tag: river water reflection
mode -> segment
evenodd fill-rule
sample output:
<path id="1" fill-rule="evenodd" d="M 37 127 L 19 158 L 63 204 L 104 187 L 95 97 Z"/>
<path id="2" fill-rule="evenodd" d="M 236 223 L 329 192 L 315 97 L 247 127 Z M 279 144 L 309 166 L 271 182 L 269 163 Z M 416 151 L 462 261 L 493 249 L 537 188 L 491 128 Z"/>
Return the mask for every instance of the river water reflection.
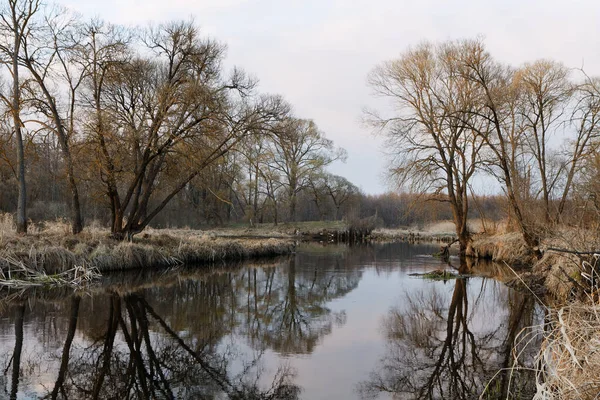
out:
<path id="1" fill-rule="evenodd" d="M 495 280 L 478 277 L 445 281 L 431 281 L 408 276 L 413 272 L 422 272 L 443 267 L 442 261 L 429 256 L 437 247 L 397 243 L 355 247 L 339 246 L 301 245 L 296 255 L 269 262 L 224 266 L 209 274 L 186 269 L 147 276 L 139 273 L 113 275 L 91 293 L 70 293 L 66 291 L 2 293 L 0 333 L 0 365 L 4 373 L 0 378 L 0 397 L 16 398 L 117 399 L 133 398 L 248 399 L 346 399 L 379 398 L 418 399 L 427 398 L 464 399 L 477 398 L 487 386 L 486 398 L 530 398 L 535 376 L 527 373 L 502 370 L 512 365 L 513 351 L 535 352 L 536 346 L 514 348 L 515 338 L 522 328 L 541 322 L 543 315 L 531 297 L 515 292 Z M 479 266 L 477 270 L 485 276 L 502 275 L 505 271 L 494 265 Z"/>

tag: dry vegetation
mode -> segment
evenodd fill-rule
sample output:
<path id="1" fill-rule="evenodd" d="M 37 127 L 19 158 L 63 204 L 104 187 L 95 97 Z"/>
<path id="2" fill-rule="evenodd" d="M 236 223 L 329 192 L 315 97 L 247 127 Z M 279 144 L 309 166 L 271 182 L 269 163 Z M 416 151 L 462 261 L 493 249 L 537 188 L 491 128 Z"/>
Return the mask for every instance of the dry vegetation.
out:
<path id="1" fill-rule="evenodd" d="M 449 220 L 442 220 L 426 224 L 394 229 L 390 228 L 377 228 L 371 233 L 371 238 L 378 241 L 388 241 L 392 240 L 409 241 L 439 241 L 450 242 L 456 238 L 456 229 L 453 221 Z M 470 219 L 468 222 L 469 230 L 472 232 L 494 234 L 500 231 L 501 227 L 504 227 L 505 223 L 501 221 L 483 220 L 479 219 Z"/>
<path id="2" fill-rule="evenodd" d="M 483 235 L 476 237 L 472 245 L 473 251 L 473 256 L 492 260 L 492 261 L 505 262 L 512 266 L 517 265 L 529 264 L 533 261 L 529 249 L 520 233 L 516 232 L 496 235 Z"/>
<path id="3" fill-rule="evenodd" d="M 188 230 L 148 230 L 131 242 L 118 241 L 110 238 L 107 230 L 92 226 L 87 228 L 79 235 L 69 235 L 69 224 L 59 221 L 45 224 L 26 236 L 16 235 L 11 218 L 3 216 L 0 220 L 0 270 L 5 271 L 5 276 L 11 271 L 36 271 L 43 274 L 54 275 L 85 266 L 102 272 L 157 267 L 165 267 L 183 264 L 213 263 L 228 260 L 235 260 L 287 254 L 293 251 L 295 244 L 288 238 L 246 238 L 218 237 L 214 232 L 210 233 Z"/>
<path id="4" fill-rule="evenodd" d="M 600 319 L 599 295 L 600 279 L 598 272 L 600 255 L 590 250 L 597 247 L 595 236 L 590 236 L 581 231 L 574 232 L 560 231 L 544 242 L 544 255 L 533 267 L 530 272 L 522 273 L 519 279 L 529 287 L 537 282 L 542 284 L 548 293 L 544 298 L 546 314 L 543 326 L 530 328 L 522 332 L 520 340 L 524 343 L 530 343 L 532 335 L 543 335 L 542 345 L 538 352 L 535 365 L 537 366 L 536 383 L 537 392 L 534 399 L 553 400 L 598 399 L 600 392 Z M 519 365 L 519 354 L 516 354 L 516 365 Z M 578 240 L 578 246 L 574 246 L 573 240 Z M 579 250 L 559 251 L 566 248 Z"/>
<path id="5" fill-rule="evenodd" d="M 549 321 L 545 327 L 545 339 L 538 354 L 538 362 L 542 367 L 538 374 L 536 399 L 597 399 L 600 392 L 600 377 L 598 373 L 600 369 L 600 310 L 596 304 L 592 305 L 578 302 L 558 309 L 550 310 Z"/>
<path id="6" fill-rule="evenodd" d="M 526 347 L 536 342 L 534 336 L 543 335 L 543 341 L 534 361 L 536 376 L 536 393 L 533 400 L 587 400 L 598 399 L 600 392 L 600 377 L 597 373 L 600 369 L 600 309 L 597 303 L 583 302 L 577 301 L 565 306 L 546 309 L 545 323 L 541 326 L 530 327 L 522 331 L 516 341 Z M 519 369 L 522 364 L 520 358 L 524 351 L 515 352 L 515 368 Z"/>

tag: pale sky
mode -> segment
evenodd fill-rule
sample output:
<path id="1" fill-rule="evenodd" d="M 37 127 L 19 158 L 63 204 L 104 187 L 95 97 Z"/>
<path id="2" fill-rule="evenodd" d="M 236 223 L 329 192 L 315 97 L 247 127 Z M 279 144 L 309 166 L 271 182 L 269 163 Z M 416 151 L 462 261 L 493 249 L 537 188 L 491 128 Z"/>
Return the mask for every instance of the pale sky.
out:
<path id="1" fill-rule="evenodd" d="M 426 40 L 437 41 L 483 36 L 490 52 L 499 60 L 516 66 L 540 58 L 551 58 L 574 68 L 584 67 L 589 75 L 600 75 L 600 0 L 482 0 L 478 1 L 390 0 L 75 0 L 56 1 L 89 17 L 97 16 L 109 22 L 130 25 L 138 25 L 193 17 L 204 33 L 228 45 L 227 67 L 237 66 L 259 79 L 261 92 L 283 95 L 293 106 L 297 116 L 314 120 L 330 139 L 349 152 L 346 164 L 337 163 L 329 168 L 331 172 L 344 176 L 367 193 L 381 193 L 388 190 L 383 178 L 386 165 L 382 140 L 375 137 L 359 123 L 363 107 L 378 107 L 380 101 L 373 98 L 366 82 L 367 73 L 378 63 L 396 57 L 410 46 Z"/>

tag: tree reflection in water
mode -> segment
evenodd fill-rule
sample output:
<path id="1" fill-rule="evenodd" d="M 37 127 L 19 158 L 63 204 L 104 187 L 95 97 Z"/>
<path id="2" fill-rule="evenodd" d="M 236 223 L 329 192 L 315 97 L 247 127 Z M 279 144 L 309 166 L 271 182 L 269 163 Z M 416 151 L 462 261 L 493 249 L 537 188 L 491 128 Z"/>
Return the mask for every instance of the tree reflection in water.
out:
<path id="1" fill-rule="evenodd" d="M 394 398 L 411 399 L 476 399 L 484 392 L 483 399 L 532 398 L 535 380 L 533 375 L 525 369 L 513 370 L 513 351 L 529 351 L 520 344 L 515 345 L 515 338 L 522 329 L 532 325 L 538 317 L 533 297 L 499 287 L 501 300 L 496 305 L 484 304 L 490 300 L 483 298 L 484 284 L 499 284 L 493 281 L 483 281 L 480 288 L 469 286 L 467 278 L 454 279 L 452 294 L 449 298 L 438 286 L 416 293 L 406 293 L 403 305 L 392 308 L 384 320 L 383 325 L 387 341 L 385 355 L 368 380 L 359 384 L 358 391 L 363 398 L 375 398 L 381 393 L 390 393 Z M 502 313 L 503 322 L 499 325 L 486 323 Z"/>
<path id="2" fill-rule="evenodd" d="M 232 373 L 231 363 L 235 361 L 235 355 L 227 349 L 220 351 L 216 345 L 176 331 L 155 310 L 141 294 L 119 295 L 113 292 L 110 296 L 110 304 L 102 335 L 92 342 L 74 342 L 78 319 L 95 317 L 81 314 L 81 299 L 76 296 L 71 297 L 68 327 L 61 354 L 57 376 L 52 385 L 46 385 L 46 393 L 36 393 L 48 399 L 113 399 L 124 398 L 167 399 L 182 398 L 209 399 L 225 397 L 232 399 L 297 399 L 300 390 L 292 381 L 293 375 L 290 369 L 283 367 L 279 368 L 270 386 L 262 387 L 259 383 L 261 368 L 259 363 L 261 354 L 256 354 L 254 358 L 246 361 L 238 373 Z M 15 328 L 21 332 L 16 335 L 15 355 L 9 362 L 15 371 L 27 374 L 20 357 L 22 342 L 22 327 L 16 319 Z M 11 398 L 16 398 L 19 373 L 14 371 L 11 386 Z M 27 360 L 28 370 L 34 364 L 44 362 L 41 358 Z M 25 305 L 19 305 L 16 310 L 25 310 Z M 39 365 L 34 370 L 41 369 Z"/>
<path id="3" fill-rule="evenodd" d="M 334 325 L 345 323 L 345 313 L 331 311 L 325 303 L 346 294 L 358 285 L 361 273 L 345 253 L 327 258 L 327 269 L 307 255 L 297 255 L 275 267 L 252 266 L 199 277 L 195 274 L 185 279 L 180 275 L 142 283 L 138 278 L 131 278 L 139 285 L 137 290 L 128 280 L 109 286 L 108 291 L 88 296 L 71 295 L 56 301 L 40 301 L 35 295 L 6 305 L 13 316 L 15 344 L 12 355 L 4 361 L 7 371 L 13 371 L 10 381 L 4 380 L 4 391 L 15 399 L 18 392 L 51 399 L 116 399 L 120 398 L 165 399 L 179 398 L 186 399 L 297 399 L 301 389 L 293 383 L 294 371 L 286 365 L 267 370 L 261 359 L 268 349 L 283 354 L 309 354 L 322 337 L 330 333 Z M 27 350 L 28 357 L 21 358 L 24 333 L 41 342 L 43 357 L 35 356 L 32 349 Z M 34 330 L 23 332 L 24 315 L 31 319 Z M 247 347 L 238 344 L 240 336 L 247 338 Z"/>
<path id="4" fill-rule="evenodd" d="M 240 332 L 248 336 L 255 348 L 267 347 L 283 354 L 304 354 L 311 353 L 320 339 L 330 333 L 335 324 L 344 325 L 346 316 L 344 312 L 333 312 L 325 305 L 332 300 L 342 297 L 357 287 L 362 273 L 356 268 L 350 268 L 352 261 L 345 258 L 329 259 L 331 267 L 326 269 L 306 256 L 302 257 L 297 256 L 290 259 L 288 267 L 283 275 L 281 270 L 268 270 L 261 283 L 257 282 L 257 271 L 253 270 L 249 275 L 245 294 L 247 323 L 241 326 Z M 303 267 L 298 271 L 297 264 Z"/>

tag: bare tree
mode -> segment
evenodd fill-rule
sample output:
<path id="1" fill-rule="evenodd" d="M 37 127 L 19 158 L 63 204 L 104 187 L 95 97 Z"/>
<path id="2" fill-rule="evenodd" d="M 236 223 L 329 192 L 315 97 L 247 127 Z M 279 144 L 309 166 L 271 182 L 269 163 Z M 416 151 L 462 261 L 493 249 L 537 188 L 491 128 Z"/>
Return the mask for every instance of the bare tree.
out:
<path id="1" fill-rule="evenodd" d="M 223 78 L 221 64 L 225 48 L 214 41 L 201 38 L 194 23 L 183 22 L 163 25 L 145 31 L 140 39 L 150 53 L 150 57 L 135 51 L 127 60 L 111 63 L 113 68 L 103 69 L 108 63 L 95 60 L 96 71 L 101 73 L 93 80 L 95 125 L 89 127 L 91 143 L 98 148 L 102 164 L 101 177 L 110 201 L 112 217 L 111 227 L 114 237 L 129 238 L 139 232 L 182 190 L 208 166 L 217 161 L 243 138 L 280 114 L 285 106 L 275 98 L 255 98 L 250 95 L 255 84 L 237 69 L 228 80 Z"/>
<path id="2" fill-rule="evenodd" d="M 537 168 L 537 174 L 540 184 L 540 189 L 546 223 L 550 223 L 553 218 L 551 207 L 552 192 L 556 189 L 561 174 L 557 170 L 553 170 L 550 157 L 549 141 L 562 126 L 563 118 L 567 103 L 572 93 L 571 86 L 568 80 L 568 69 L 559 63 L 547 60 L 539 60 L 531 64 L 526 64 L 515 72 L 515 83 L 519 97 L 519 112 L 524 128 L 524 140 L 535 161 Z"/>
<path id="3" fill-rule="evenodd" d="M 17 233 L 27 233 L 26 196 L 25 164 L 22 125 L 20 115 L 22 107 L 20 73 L 20 61 L 22 57 L 23 45 L 32 28 L 33 18 L 39 10 L 41 4 L 39 0 L 8 0 L 7 6 L 0 14 L 1 25 L 0 30 L 4 38 L 0 43 L 0 50 L 3 56 L 3 64 L 8 65 L 12 78 L 12 91 L 10 100 L 3 96 L 3 100 L 10 106 L 13 122 L 13 127 L 17 144 L 18 197 L 17 208 Z"/>
<path id="4" fill-rule="evenodd" d="M 419 191 L 443 194 L 442 200 L 450 203 L 460 245 L 460 254 L 464 257 L 469 251 L 471 236 L 467 224 L 469 208 L 468 184 L 482 162 L 480 154 L 484 141 L 478 131 L 485 122 L 476 117 L 478 105 L 473 97 L 473 83 L 461 75 L 458 61 L 465 50 L 465 44 L 460 42 L 450 42 L 437 46 L 426 43 L 407 51 L 398 59 L 382 63 L 369 75 L 369 83 L 377 95 L 389 99 L 396 109 L 392 117 L 385 117 L 370 111 L 367 116 L 368 123 L 386 134 L 392 147 L 396 150 L 393 161 L 392 175 L 402 184 L 406 184 Z"/>
<path id="5" fill-rule="evenodd" d="M 471 128 L 477 131 L 484 140 L 487 148 L 491 153 L 491 171 L 499 180 L 502 184 L 508 199 L 510 209 L 526 244 L 535 256 L 540 256 L 539 246 L 540 240 L 538 228 L 535 220 L 528 219 L 523 207 L 522 195 L 527 184 L 520 173 L 519 162 L 521 155 L 524 137 L 522 124 L 518 123 L 519 110 L 518 105 L 519 93 L 514 84 L 514 70 L 495 61 L 487 51 L 481 40 L 464 40 L 462 44 L 462 49 L 458 62 L 460 75 L 469 82 L 473 84 L 474 102 L 477 107 L 468 112 L 485 122 L 477 126 L 469 124 Z"/>
<path id="6" fill-rule="evenodd" d="M 34 84 L 29 86 L 31 107 L 36 114 L 44 117 L 44 120 L 33 120 L 56 135 L 62 153 L 67 181 L 71 196 L 71 221 L 73 235 L 81 232 L 83 228 L 83 220 L 79 192 L 75 175 L 73 148 L 75 132 L 75 109 L 78 99 L 79 90 L 88 70 L 74 59 L 81 41 L 77 18 L 64 9 L 49 10 L 45 16 L 43 25 L 24 40 L 22 45 L 23 49 L 22 55 L 19 59 L 19 63 L 28 70 Z M 60 89 L 64 85 L 67 89 L 66 96 L 61 96 Z M 63 105 L 60 100 L 66 100 Z"/>
<path id="7" fill-rule="evenodd" d="M 328 200 L 333 204 L 333 219 L 337 221 L 340 217 L 340 208 L 355 196 L 359 194 L 359 189 L 344 177 L 324 172 L 311 179 L 310 188 L 316 205 L 323 219 L 325 202 Z"/>
<path id="8" fill-rule="evenodd" d="M 353 184 L 345 178 L 337 175 L 326 175 L 325 187 L 329 196 L 334 203 L 335 209 L 334 219 L 337 220 L 340 218 L 340 208 L 359 193 L 359 189 Z"/>
<path id="9" fill-rule="evenodd" d="M 593 163 L 598 151 L 598 139 L 600 136 L 600 78 L 592 78 L 585 76 L 584 82 L 577 86 L 575 90 L 574 97 L 575 101 L 570 118 L 570 125 L 574 128 L 575 134 L 574 138 L 570 142 L 568 148 L 568 155 L 566 165 L 566 177 L 562 192 L 558 206 L 558 218 L 562 215 L 574 183 L 577 173 L 580 172 L 584 180 L 589 179 L 588 171 L 583 165 Z"/>
<path id="10" fill-rule="evenodd" d="M 313 121 L 294 118 L 289 118 L 280 125 L 274 141 L 274 157 L 271 161 L 271 168 L 279 172 L 283 179 L 283 183 L 286 189 L 289 209 L 289 221 L 296 221 L 296 212 L 297 194 L 309 185 L 311 175 L 338 159 L 345 160 L 346 154 L 342 149 L 334 149 L 333 142 L 325 137 Z"/>
<path id="11" fill-rule="evenodd" d="M 265 197 L 267 202 L 270 206 L 273 218 L 274 225 L 279 224 L 279 202 L 280 194 L 285 188 L 284 180 L 280 172 L 266 165 L 259 169 L 262 184 L 261 192 Z M 275 155 L 267 150 L 267 155 L 270 155 L 269 160 L 273 160 Z"/>

